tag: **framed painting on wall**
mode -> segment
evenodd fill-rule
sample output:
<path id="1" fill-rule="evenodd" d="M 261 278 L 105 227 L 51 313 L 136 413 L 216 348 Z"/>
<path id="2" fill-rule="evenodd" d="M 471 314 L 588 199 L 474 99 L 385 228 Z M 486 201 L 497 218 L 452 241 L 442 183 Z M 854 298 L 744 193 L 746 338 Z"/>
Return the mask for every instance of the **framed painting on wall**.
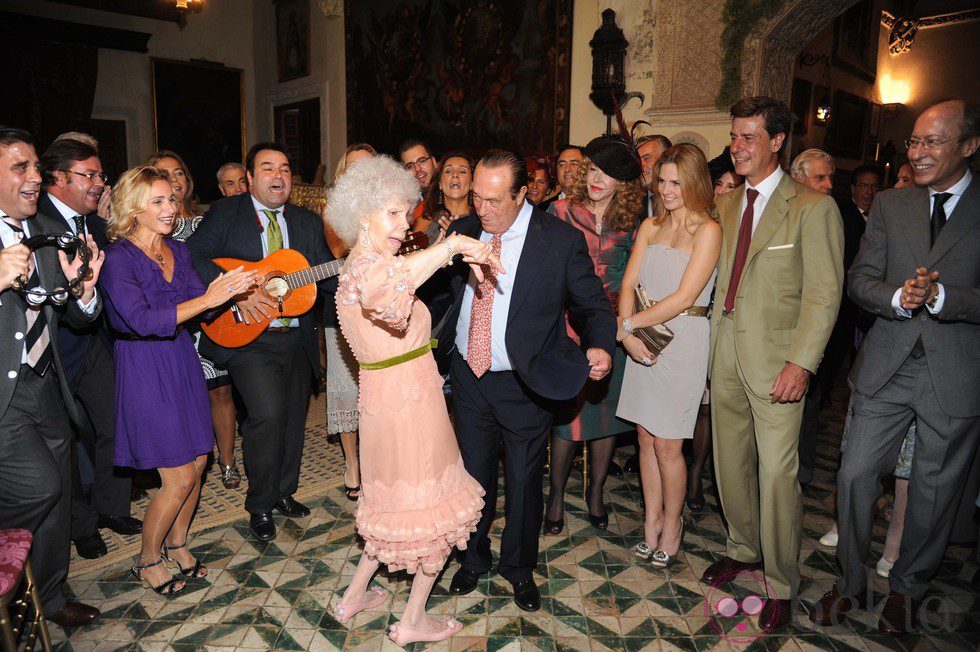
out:
<path id="1" fill-rule="evenodd" d="M 278 79 L 280 83 L 308 76 L 310 72 L 310 13 L 309 0 L 275 0 L 276 24 L 276 40 L 278 71 Z"/>
<path id="2" fill-rule="evenodd" d="M 855 160 L 860 160 L 863 154 L 870 107 L 869 101 L 848 92 L 838 89 L 834 93 L 833 111 L 826 139 L 825 149 L 833 155 Z"/>
<path id="3" fill-rule="evenodd" d="M 832 61 L 834 66 L 846 71 L 869 83 L 874 83 L 876 77 L 878 46 L 880 28 L 880 0 L 860 0 L 835 20 L 832 53 Z"/>
<path id="4" fill-rule="evenodd" d="M 185 161 L 196 181 L 195 192 L 202 203 L 208 203 L 220 197 L 213 175 L 224 162 L 243 162 L 245 137 L 242 69 L 226 68 L 222 64 L 188 62 L 151 58 L 154 123 L 154 149 L 167 149 L 178 153 Z"/>
<path id="5" fill-rule="evenodd" d="M 511 148 L 526 154 L 554 150 L 568 139 L 571 60 L 572 0 L 495 0 L 491 2 L 433 2 L 429 0 L 402 0 L 397 3 L 345 0 L 347 142 L 367 141 L 380 151 L 395 152 L 407 138 L 422 138 L 438 153 L 463 147 L 476 150 L 494 146 Z"/>

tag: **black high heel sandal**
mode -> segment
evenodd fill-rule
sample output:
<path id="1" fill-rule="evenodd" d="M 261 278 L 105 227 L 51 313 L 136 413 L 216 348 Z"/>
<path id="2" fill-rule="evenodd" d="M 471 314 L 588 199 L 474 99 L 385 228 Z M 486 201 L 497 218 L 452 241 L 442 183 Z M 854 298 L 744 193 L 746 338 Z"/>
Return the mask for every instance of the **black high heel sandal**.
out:
<path id="1" fill-rule="evenodd" d="M 608 511 L 603 515 L 599 516 L 593 515 L 589 509 L 589 505 L 592 487 L 590 485 L 586 490 L 586 505 L 589 515 L 589 520 L 594 528 L 604 531 L 608 529 L 609 523 Z"/>
<path id="2" fill-rule="evenodd" d="M 175 575 L 171 576 L 171 579 L 157 586 L 153 585 L 140 574 L 142 570 L 160 565 L 164 561 L 159 558 L 156 561 L 144 564 L 138 562 L 131 568 L 131 572 L 140 581 L 141 585 L 152 590 L 159 595 L 167 597 L 172 597 L 181 592 L 186 588 L 186 584 L 183 584 L 183 579 Z M 175 588 L 178 583 L 183 585 L 179 588 Z"/>
<path id="3" fill-rule="evenodd" d="M 360 486 L 354 487 L 350 487 L 345 485 L 344 489 L 346 498 L 351 501 L 357 501 L 359 498 L 361 488 Z"/>
<path id="4" fill-rule="evenodd" d="M 564 525 L 564 519 L 563 517 L 553 521 L 546 518 L 544 519 L 543 528 L 544 534 L 553 535 L 559 535 L 563 531 Z"/>
<path id="5" fill-rule="evenodd" d="M 195 559 L 195 566 L 191 569 L 186 569 L 180 565 L 179 561 L 169 556 L 169 551 L 175 550 L 188 547 L 186 542 L 176 546 L 171 546 L 163 545 L 161 554 L 162 558 L 170 565 L 176 566 L 179 572 L 184 578 L 191 579 L 200 579 L 207 576 L 208 570 L 199 559 Z"/>

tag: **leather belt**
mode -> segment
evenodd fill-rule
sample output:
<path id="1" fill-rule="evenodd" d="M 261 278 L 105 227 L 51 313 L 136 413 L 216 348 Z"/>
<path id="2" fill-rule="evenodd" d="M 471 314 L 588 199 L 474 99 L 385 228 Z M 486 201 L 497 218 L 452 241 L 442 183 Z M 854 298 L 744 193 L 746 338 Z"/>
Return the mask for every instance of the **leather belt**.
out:
<path id="1" fill-rule="evenodd" d="M 291 332 L 296 329 L 292 327 L 269 327 L 264 331 L 267 333 L 284 333 Z"/>

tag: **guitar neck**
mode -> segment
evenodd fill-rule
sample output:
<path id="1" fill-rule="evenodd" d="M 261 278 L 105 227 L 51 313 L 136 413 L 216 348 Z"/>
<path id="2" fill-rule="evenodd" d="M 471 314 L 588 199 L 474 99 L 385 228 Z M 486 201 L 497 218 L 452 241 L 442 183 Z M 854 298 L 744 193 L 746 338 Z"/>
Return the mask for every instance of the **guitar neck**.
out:
<path id="1" fill-rule="evenodd" d="M 341 259 L 335 260 L 289 274 L 284 277 L 291 289 L 318 282 L 324 279 L 339 275 L 346 261 L 346 257 Z"/>

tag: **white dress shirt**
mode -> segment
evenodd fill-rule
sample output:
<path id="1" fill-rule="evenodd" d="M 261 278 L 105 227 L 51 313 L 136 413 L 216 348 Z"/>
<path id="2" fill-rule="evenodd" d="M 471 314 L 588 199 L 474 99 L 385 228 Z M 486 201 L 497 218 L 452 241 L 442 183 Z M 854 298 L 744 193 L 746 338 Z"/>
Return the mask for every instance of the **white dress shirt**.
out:
<path id="1" fill-rule="evenodd" d="M 21 241 L 20 237 L 3 218 L 8 216 L 2 211 L 0 211 L 0 242 L 6 247 L 17 244 Z M 96 304 L 97 290 L 94 290 L 92 299 L 86 304 L 79 299 L 77 302 L 80 308 L 88 315 L 92 315 Z M 23 230 L 25 239 L 31 236 L 29 226 L 30 219 L 19 221 L 19 225 Z M 21 364 L 28 364 L 28 359 L 26 345 L 26 339 L 24 339 L 25 344 L 22 353 Z M 17 339 L 23 339 L 25 334 L 16 332 L 13 336 Z M 33 255 L 35 268 L 37 265 L 36 256 Z M 0 302 L 0 307 L 2 307 L 2 302 Z M 43 305 L 36 309 L 43 307 Z"/>
<path id="2" fill-rule="evenodd" d="M 754 203 L 754 207 L 752 231 L 753 235 L 760 221 L 766 206 L 770 198 L 773 194 L 785 173 L 778 166 L 774 171 L 757 185 L 753 187 L 746 178 L 746 193 L 744 193 L 740 205 L 739 216 L 743 215 L 747 204 L 747 190 L 751 188 L 759 192 Z"/>
<path id="3" fill-rule="evenodd" d="M 271 210 L 275 212 L 277 217 L 277 222 L 281 230 L 284 249 L 289 248 L 289 241 L 288 230 L 284 216 L 284 206 L 277 209 L 272 209 L 264 205 L 256 199 L 254 195 L 250 195 L 253 205 L 262 228 L 262 234 L 261 238 L 263 257 L 269 256 L 268 243 L 268 226 L 270 221 L 268 216 L 262 211 L 267 210 Z M 276 319 L 270 323 L 270 327 L 277 328 L 287 327 L 280 320 Z M 294 328 L 299 326 L 299 318 L 292 318 L 289 327 Z"/>
<path id="4" fill-rule="evenodd" d="M 505 339 L 512 291 L 532 212 L 532 205 L 525 201 L 515 221 L 508 230 L 501 235 L 501 263 L 506 273 L 498 275 L 492 308 L 491 335 L 491 365 L 489 371 L 496 372 L 513 370 L 513 366 L 506 347 Z M 477 282 L 472 270 L 464 290 L 456 331 L 456 346 L 462 358 L 467 359 L 469 326 L 473 300 Z M 490 242 L 492 235 L 484 230 L 479 239 L 483 242 Z"/>
<path id="5" fill-rule="evenodd" d="M 930 212 L 930 221 L 935 202 L 935 196 L 943 192 L 952 195 L 943 203 L 943 208 L 946 215 L 947 222 L 952 219 L 954 210 L 960 198 L 965 192 L 972 181 L 973 176 L 971 171 L 967 169 L 965 175 L 955 184 L 945 191 L 939 191 L 928 187 Z M 926 304 L 927 310 L 934 315 L 938 315 L 944 306 L 945 293 L 943 283 L 937 283 L 938 294 L 932 305 Z M 911 312 L 902 307 L 900 302 L 902 287 L 899 287 L 893 296 L 891 304 L 897 316 L 905 318 L 911 318 Z"/>
<path id="6" fill-rule="evenodd" d="M 71 232 L 78 236 L 74 219 L 74 216 L 80 215 L 77 211 L 73 210 L 56 197 L 49 193 L 47 196 L 58 211 Z M 80 236 L 84 238 L 88 234 L 84 233 Z M 51 215 L 52 218 L 57 218 L 58 216 Z"/>

